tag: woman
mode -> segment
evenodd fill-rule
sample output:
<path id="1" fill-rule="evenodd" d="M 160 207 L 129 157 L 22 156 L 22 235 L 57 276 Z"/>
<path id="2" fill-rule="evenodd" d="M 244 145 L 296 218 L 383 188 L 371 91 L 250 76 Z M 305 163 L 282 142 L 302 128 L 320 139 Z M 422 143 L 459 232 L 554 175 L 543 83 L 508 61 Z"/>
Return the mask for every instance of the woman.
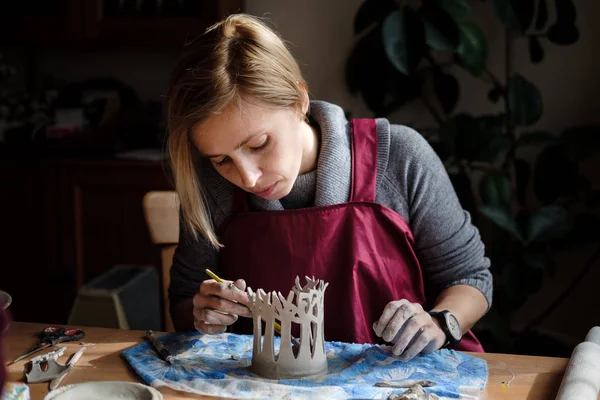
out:
<path id="1" fill-rule="evenodd" d="M 174 71 L 169 92 L 169 147 L 175 184 L 181 203 L 181 237 L 171 270 L 170 299 L 171 315 L 178 330 L 194 329 L 209 334 L 224 332 L 231 324 L 235 332 L 250 333 L 248 316 L 246 286 L 288 292 L 296 276 L 314 276 L 330 283 L 325 298 L 325 338 L 331 340 L 363 343 L 392 342 L 394 353 L 405 360 L 447 345 L 460 350 L 484 351 L 470 329 L 491 306 L 492 278 L 479 234 L 459 202 L 441 162 L 426 141 L 418 133 L 406 127 L 391 124 L 385 119 L 366 119 L 347 121 L 341 108 L 323 101 L 309 101 L 307 86 L 297 64 L 279 36 L 255 17 L 239 14 L 221 21 L 196 40 Z M 204 268 L 211 268 L 234 284 L 220 284 L 204 276 Z"/>

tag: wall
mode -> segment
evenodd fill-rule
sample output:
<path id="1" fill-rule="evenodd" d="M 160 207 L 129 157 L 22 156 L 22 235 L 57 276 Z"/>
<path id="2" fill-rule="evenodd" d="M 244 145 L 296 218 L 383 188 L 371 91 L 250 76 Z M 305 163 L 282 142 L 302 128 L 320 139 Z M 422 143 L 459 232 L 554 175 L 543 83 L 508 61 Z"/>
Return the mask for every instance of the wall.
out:
<path id="1" fill-rule="evenodd" d="M 357 116 L 370 116 L 369 112 L 360 98 L 351 96 L 345 87 L 343 73 L 344 63 L 353 41 L 352 26 L 353 18 L 362 0 L 307 0 L 300 2 L 273 0 L 247 0 L 247 11 L 252 14 L 269 17 L 292 47 L 293 52 L 300 62 L 309 83 L 313 97 L 336 103 Z M 546 58 L 541 65 L 532 65 L 528 60 L 526 41 L 515 43 L 515 68 L 534 82 L 541 89 L 545 102 L 545 113 L 534 129 L 543 129 L 558 132 L 569 126 L 586 123 L 600 123 L 600 98 L 597 94 L 600 84 L 600 76 L 597 72 L 597 66 L 600 62 L 600 51 L 593 52 L 593 41 L 600 36 L 600 26 L 595 19 L 600 13 L 600 3 L 596 0 L 574 0 L 579 9 L 578 22 L 581 32 L 581 39 L 576 45 L 568 47 L 545 46 Z M 176 57 L 175 52 L 148 52 L 130 51 L 91 53 L 83 56 L 66 51 L 54 51 L 41 53 L 41 69 L 60 77 L 80 79 L 97 74 L 111 74 L 134 86 L 143 98 L 159 99 L 165 89 L 169 71 Z M 595 282 L 600 281 L 600 268 L 596 268 L 572 297 L 545 323 L 545 327 L 576 340 L 580 339 L 592 324 L 600 325 L 600 313 L 592 311 L 600 306 L 600 301 L 595 295 Z M 589 248 L 577 254 L 559 255 L 560 267 L 558 273 L 516 318 L 521 323 L 527 318 L 535 315 L 558 294 L 566 282 L 570 282 L 582 264 Z M 484 28 L 489 41 L 490 51 L 489 66 L 498 76 L 503 74 L 503 29 L 491 13 L 489 2 L 473 1 L 473 7 Z M 478 113 L 495 111 L 486 98 L 487 85 L 470 77 L 458 70 L 463 92 L 457 110 Z M 392 122 L 409 124 L 418 127 L 432 126 L 432 120 L 419 104 L 414 103 L 390 118 Z M 594 185 L 598 187 L 598 175 Z"/>

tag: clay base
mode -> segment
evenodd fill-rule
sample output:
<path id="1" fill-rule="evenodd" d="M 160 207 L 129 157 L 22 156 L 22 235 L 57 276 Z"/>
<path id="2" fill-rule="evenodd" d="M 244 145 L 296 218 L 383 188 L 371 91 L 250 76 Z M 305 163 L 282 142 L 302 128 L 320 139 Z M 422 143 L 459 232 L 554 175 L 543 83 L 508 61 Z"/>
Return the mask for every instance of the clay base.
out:
<path id="1" fill-rule="evenodd" d="M 250 370 L 254 373 L 268 379 L 280 380 L 287 379 L 297 379 L 314 378 L 322 376 L 327 374 L 328 370 L 328 364 L 325 364 L 322 368 L 318 369 L 307 374 L 294 374 L 284 373 L 280 372 L 279 366 L 275 363 L 270 363 L 268 364 L 254 364 L 250 366 Z"/>

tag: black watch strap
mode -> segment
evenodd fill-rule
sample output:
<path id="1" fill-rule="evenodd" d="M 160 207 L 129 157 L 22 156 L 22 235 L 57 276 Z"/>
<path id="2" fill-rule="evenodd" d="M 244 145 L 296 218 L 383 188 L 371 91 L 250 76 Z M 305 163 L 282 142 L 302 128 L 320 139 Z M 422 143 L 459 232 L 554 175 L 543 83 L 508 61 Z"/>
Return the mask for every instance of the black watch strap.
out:
<path id="1" fill-rule="evenodd" d="M 429 312 L 430 315 L 438 321 L 441 328 L 446 336 L 446 342 L 444 346 L 453 345 L 457 343 L 462 339 L 462 334 L 460 338 L 455 337 L 450 331 L 446 317 L 446 313 L 447 314 L 451 313 L 447 310 L 436 312 Z"/>

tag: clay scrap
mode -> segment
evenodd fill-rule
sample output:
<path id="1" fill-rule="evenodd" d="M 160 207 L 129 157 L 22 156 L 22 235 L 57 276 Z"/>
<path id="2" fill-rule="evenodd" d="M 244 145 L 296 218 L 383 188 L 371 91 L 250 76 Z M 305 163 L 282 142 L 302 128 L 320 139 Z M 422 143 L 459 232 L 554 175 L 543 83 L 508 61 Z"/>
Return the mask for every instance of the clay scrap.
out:
<path id="1" fill-rule="evenodd" d="M 393 394 L 388 397 L 388 400 L 439 400 L 439 397 L 433 394 L 428 394 L 422 386 L 417 384 L 411 387 L 403 393 L 399 395 Z"/>

